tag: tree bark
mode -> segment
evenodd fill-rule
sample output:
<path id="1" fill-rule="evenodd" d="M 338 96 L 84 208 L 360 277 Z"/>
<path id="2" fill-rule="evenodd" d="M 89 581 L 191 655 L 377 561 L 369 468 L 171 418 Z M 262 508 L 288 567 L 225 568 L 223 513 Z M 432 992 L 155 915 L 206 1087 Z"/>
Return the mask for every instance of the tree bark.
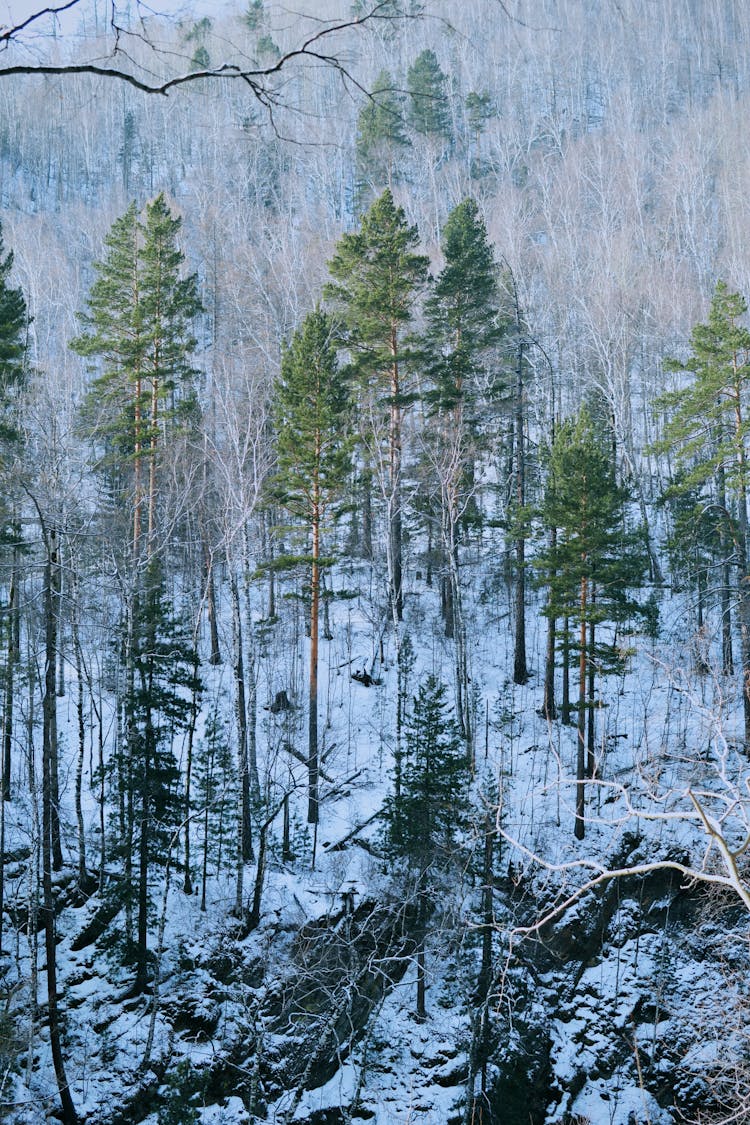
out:
<path id="1" fill-rule="evenodd" d="M 580 595 L 580 623 L 579 642 L 580 646 L 579 663 L 579 686 L 577 734 L 576 798 L 575 837 L 580 840 L 584 838 L 585 832 L 584 814 L 585 810 L 586 748 L 585 737 L 586 695 L 587 653 L 587 605 L 588 583 L 586 576 L 581 578 Z"/>
<path id="2" fill-rule="evenodd" d="M 308 823 L 316 825 L 319 821 L 319 766 L 318 743 L 318 671 L 320 583 L 319 564 L 320 534 L 320 517 L 317 479 L 313 485 L 312 545 L 310 631 L 309 704 L 308 727 Z M 313 854 L 313 866 L 316 859 Z"/>
<path id="3" fill-rule="evenodd" d="M 524 420 L 523 403 L 523 339 L 518 344 L 516 380 L 516 499 L 517 511 L 516 518 L 519 524 L 515 547 L 516 551 L 515 629 L 514 646 L 514 683 L 518 685 L 526 684 L 529 676 L 526 651 L 525 608 L 525 536 L 524 532 L 525 478 Z"/>
<path id="4" fill-rule="evenodd" d="M 44 922 L 50 1044 L 64 1125 L 77 1125 L 78 1119 L 66 1075 L 61 1036 L 57 989 L 56 943 L 55 911 L 52 885 L 54 820 L 53 777 L 53 762 L 57 754 L 56 694 L 57 619 L 55 602 L 57 558 L 57 546 L 55 536 L 42 527 L 47 550 L 44 587 L 45 641 L 45 666 L 43 708 L 42 783 L 42 850 L 43 916 Z"/>
<path id="5" fill-rule="evenodd" d="M 49 760 L 50 776 L 51 820 L 51 842 L 53 870 L 59 872 L 63 867 L 59 806 L 60 801 L 57 726 L 57 710 L 55 706 L 50 711 L 48 718 L 50 725 Z M 50 570 L 51 596 L 50 608 L 52 636 L 55 652 L 53 658 L 53 688 L 56 692 L 55 677 L 59 633 L 58 628 L 59 624 L 60 570 L 59 543 L 56 528 L 47 528 L 48 542 L 48 562 Z"/>
<path id="6" fill-rule="evenodd" d="M 18 548 L 14 545 L 13 549 L 11 579 L 9 592 L 7 653 L 3 719 L 3 749 L 2 794 L 3 801 L 11 798 L 11 786 L 14 693 L 14 673 L 18 660 L 18 625 L 19 617 L 18 594 Z M 15 536 L 19 534 L 17 529 Z"/>

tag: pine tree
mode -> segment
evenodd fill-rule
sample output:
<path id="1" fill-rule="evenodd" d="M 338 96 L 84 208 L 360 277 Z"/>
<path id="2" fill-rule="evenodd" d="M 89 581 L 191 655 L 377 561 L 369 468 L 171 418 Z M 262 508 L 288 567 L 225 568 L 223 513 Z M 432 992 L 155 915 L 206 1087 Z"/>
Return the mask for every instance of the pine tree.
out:
<path id="1" fill-rule="evenodd" d="M 732 545 L 738 573 L 736 590 L 741 646 L 741 666 L 745 748 L 750 752 L 750 620 L 748 491 L 750 484 L 748 437 L 750 433 L 750 330 L 741 323 L 747 311 L 747 303 L 740 293 L 731 291 L 725 282 L 719 280 L 712 299 L 707 322 L 695 325 L 690 338 L 690 356 L 685 362 L 669 361 L 670 369 L 692 375 L 692 381 L 683 389 L 663 397 L 660 404 L 671 413 L 657 450 L 673 450 L 683 474 L 676 487 L 679 492 L 699 487 L 706 503 L 713 504 L 723 526 L 726 546 Z"/>
<path id="2" fill-rule="evenodd" d="M 409 123 L 416 133 L 435 140 L 445 140 L 451 136 L 451 124 L 447 98 L 447 78 L 441 68 L 434 52 L 426 48 L 417 57 L 409 68 L 407 76 L 407 82 L 409 94 Z"/>
<path id="3" fill-rule="evenodd" d="M 551 448 L 543 510 L 545 526 L 556 529 L 555 541 L 535 561 L 548 592 L 546 616 L 566 620 L 574 635 L 563 642 L 578 652 L 579 674 L 575 836 L 584 838 L 585 784 L 594 774 L 593 745 L 593 716 L 595 676 L 620 668 L 622 657 L 615 643 L 600 643 L 595 628 L 602 623 L 620 623 L 647 613 L 627 592 L 639 588 L 648 569 L 641 534 L 626 529 L 627 490 L 617 484 L 610 441 L 596 425 L 585 407 L 576 417 L 561 424 Z M 589 717 L 588 761 L 586 734 L 586 713 Z"/>
<path id="4" fill-rule="evenodd" d="M 198 814 L 201 836 L 201 910 L 205 912 L 209 859 L 214 863 L 217 877 L 221 874 L 223 861 L 232 857 L 227 840 L 235 840 L 237 836 L 235 818 L 237 804 L 235 797 L 237 782 L 237 773 L 233 760 L 219 699 L 215 699 L 206 719 L 204 738 L 198 743 L 195 765 L 195 782 L 192 795 L 194 812 Z"/>
<path id="5" fill-rule="evenodd" d="M 431 874 L 447 870 L 455 858 L 456 837 L 464 821 L 465 791 L 469 774 L 466 758 L 461 746 L 461 734 L 446 698 L 446 686 L 431 674 L 421 683 L 405 728 L 405 749 L 402 760 L 397 762 L 394 778 L 399 790 L 388 798 L 385 805 L 386 841 L 391 854 L 403 858 L 416 880 L 417 908 L 417 1018 L 425 1019 L 425 938 L 426 924 L 432 908 L 431 892 L 434 882 Z"/>
<path id="6" fill-rule="evenodd" d="M 404 409 L 409 400 L 404 392 L 403 371 L 411 353 L 405 343 L 417 292 L 426 279 L 428 259 L 414 252 L 419 240 L 416 228 L 408 225 L 402 207 L 397 207 L 388 188 L 363 217 L 360 230 L 343 236 L 329 265 L 333 282 L 326 286 L 325 294 L 336 306 L 343 322 L 344 342 L 352 353 L 351 375 L 358 383 L 363 400 L 372 399 L 378 414 L 381 404 L 387 413 L 386 465 L 388 478 L 381 481 L 387 503 L 389 527 L 387 552 L 391 603 L 395 619 L 401 621 L 403 613 L 402 563 L 402 425 Z"/>
<path id="7" fill-rule="evenodd" d="M 26 303 L 21 289 L 12 287 L 8 282 L 13 266 L 13 252 L 4 253 L 2 230 L 0 225 L 0 451 L 3 466 L 7 466 L 9 460 L 18 450 L 20 438 L 16 408 L 18 394 L 25 386 L 27 378 L 26 349 L 26 338 L 28 317 Z"/>
<path id="8" fill-rule="evenodd" d="M 458 720 L 469 748 L 472 737 L 468 690 L 469 672 L 459 576 L 459 523 L 473 499 L 475 462 L 478 446 L 481 406 L 487 403 L 491 352 L 501 335 L 497 303 L 497 266 L 476 201 L 468 198 L 450 213 L 443 232 L 442 245 L 445 261 L 425 303 L 424 361 L 430 384 L 424 397 L 435 424 L 429 428 L 431 459 L 437 472 L 440 501 L 442 543 L 446 567 L 443 602 L 446 615 L 446 634 L 454 638 L 456 649 L 456 691 Z"/>
<path id="9" fill-rule="evenodd" d="M 10 575 L 7 595 L 8 611 L 5 616 L 4 645 L 6 656 L 3 691 L 2 799 L 10 798 L 11 753 L 13 742 L 14 671 L 18 656 L 15 640 L 18 606 L 18 561 L 21 548 L 21 530 L 18 518 L 17 487 L 12 479 L 17 463 L 23 452 L 21 431 L 18 422 L 20 397 L 26 386 L 28 373 L 26 355 L 28 312 L 22 289 L 10 286 L 9 279 L 13 266 L 13 252 L 5 254 L 0 224 L 0 479 L 3 485 L 0 501 L 0 546 L 9 553 Z M 0 889 L 0 912 L 2 907 L 2 893 Z M 0 840 L 0 850 L 5 844 Z"/>
<path id="10" fill-rule="evenodd" d="M 722 670 L 725 675 L 733 674 L 733 652 L 730 607 L 730 598 L 733 594 L 726 514 L 726 504 L 705 503 L 699 486 L 684 488 L 682 482 L 682 474 L 678 473 L 664 499 L 671 518 L 671 531 L 666 544 L 675 588 L 689 589 L 694 595 L 690 607 L 695 609 L 697 639 L 696 662 L 699 672 L 706 673 L 710 667 L 704 645 L 707 634 L 706 621 L 711 593 L 718 593 L 721 615 L 722 653 Z"/>
<path id="11" fill-rule="evenodd" d="M 175 825 L 176 766 L 171 756 L 170 731 L 186 726 L 193 710 L 184 694 L 196 685 L 197 663 L 175 622 L 166 598 L 163 576 L 168 535 L 160 536 L 159 473 L 164 442 L 194 411 L 192 352 L 196 344 L 190 325 L 200 308 L 195 275 L 184 276 L 184 255 L 177 244 L 181 222 L 172 215 L 162 194 L 146 207 L 141 221 L 133 204 L 112 227 L 82 321 L 86 330 L 70 344 L 74 350 L 93 361 L 96 374 L 84 404 L 83 421 L 98 449 L 107 484 L 130 526 L 124 552 L 124 680 L 119 701 L 124 721 L 125 748 L 120 758 L 120 798 L 123 811 L 124 896 L 129 918 L 134 898 L 137 905 L 137 988 L 144 988 L 147 980 L 148 884 L 150 866 L 163 854 Z"/>
<path id="12" fill-rule="evenodd" d="M 87 330 L 70 342 L 74 351 L 97 361 L 98 373 L 88 393 L 83 412 L 86 427 L 102 451 L 102 461 L 111 487 L 128 497 L 132 521 L 132 555 L 137 562 L 141 555 L 144 517 L 148 542 L 152 544 L 157 522 L 157 475 L 160 440 L 165 426 L 187 415 L 195 404 L 192 383 L 195 371 L 189 359 L 196 344 L 190 326 L 200 309 L 195 275 L 183 276 L 184 256 L 177 243 L 181 220 L 172 216 L 162 194 L 145 208 L 144 222 L 140 221 L 134 204 L 116 221 L 105 241 L 108 253 L 102 262 L 96 264 L 97 276 L 90 293 L 87 312 L 80 317 Z"/>
<path id="13" fill-rule="evenodd" d="M 381 190 L 386 186 L 391 187 L 396 175 L 394 163 L 397 152 L 407 146 L 409 142 L 405 133 L 402 112 L 403 97 L 395 90 L 393 79 L 387 70 L 382 70 L 376 78 L 370 97 L 361 110 L 357 121 L 356 156 L 360 199 L 366 186 Z"/>
<path id="14" fill-rule="evenodd" d="M 148 976 L 148 926 L 150 905 L 149 874 L 153 864 L 168 865 L 182 814 L 179 787 L 180 776 L 172 745 L 174 738 L 194 720 L 193 696 L 201 691 L 198 656 L 187 633 L 176 619 L 166 593 L 158 562 L 154 560 L 149 564 L 145 585 L 145 596 L 136 603 L 138 618 L 133 627 L 135 642 L 132 656 L 134 668 L 132 692 L 124 702 L 129 733 L 128 788 L 136 811 L 138 844 L 138 870 L 136 882 L 137 912 L 137 966 L 136 989 L 146 988 Z"/>
<path id="15" fill-rule="evenodd" d="M 282 356 L 281 376 L 277 388 L 275 406 L 277 445 L 277 469 L 274 480 L 274 498 L 295 516 L 303 520 L 311 539 L 310 566 L 310 649 L 308 739 L 308 822 L 317 825 L 319 820 L 318 673 L 319 617 L 321 587 L 321 539 L 327 519 L 344 489 L 351 461 L 350 408 L 348 388 L 338 369 L 330 319 L 317 309 L 308 315 Z"/>

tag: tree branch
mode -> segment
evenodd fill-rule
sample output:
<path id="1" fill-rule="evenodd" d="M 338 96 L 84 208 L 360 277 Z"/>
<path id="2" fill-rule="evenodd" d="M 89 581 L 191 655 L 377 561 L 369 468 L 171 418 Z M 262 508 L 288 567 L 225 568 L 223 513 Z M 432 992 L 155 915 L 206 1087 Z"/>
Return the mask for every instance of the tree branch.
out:
<path id="1" fill-rule="evenodd" d="M 0 67 L 0 78 L 22 75 L 58 76 L 72 74 L 88 74 L 97 77 L 122 81 L 145 93 L 167 95 L 172 90 L 184 85 L 212 79 L 236 79 L 246 83 L 256 98 L 268 109 L 278 103 L 270 82 L 294 62 L 308 60 L 339 72 L 343 80 L 348 81 L 359 90 L 364 90 L 336 54 L 319 49 L 321 44 L 350 30 L 365 27 L 375 22 L 418 18 L 395 7 L 387 0 L 377 0 L 363 14 L 318 28 L 305 39 L 300 46 L 284 53 L 273 64 L 263 67 L 247 67 L 235 62 L 224 62 L 217 66 L 193 69 L 162 79 L 147 79 L 117 64 L 105 65 L 95 62 L 75 62 L 52 64 L 45 62 L 24 62 Z M 22 34 L 44 17 L 70 11 L 80 4 L 82 0 L 68 0 L 63 4 L 40 9 L 13 26 L 0 29 L 0 49 L 7 49 L 12 42 L 20 40 Z M 128 57 L 121 44 L 121 38 L 132 33 L 116 23 L 114 4 L 110 24 L 115 33 L 115 43 L 109 58 Z M 141 32 L 138 36 L 155 54 L 166 54 L 150 36 Z"/>

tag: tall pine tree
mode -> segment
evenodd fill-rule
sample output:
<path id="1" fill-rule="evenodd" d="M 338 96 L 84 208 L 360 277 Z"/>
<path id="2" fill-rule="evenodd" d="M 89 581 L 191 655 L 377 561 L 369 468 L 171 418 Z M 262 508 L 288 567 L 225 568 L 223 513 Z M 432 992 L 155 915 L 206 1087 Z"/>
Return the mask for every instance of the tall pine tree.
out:
<path id="1" fill-rule="evenodd" d="M 369 440 L 385 445 L 385 470 L 381 480 L 388 516 L 387 554 L 391 603 L 395 620 L 403 619 L 402 539 L 402 425 L 405 406 L 410 401 L 404 386 L 404 367 L 411 355 L 405 340 L 412 320 L 415 298 L 427 275 L 428 258 L 415 252 L 418 242 L 417 228 L 408 225 L 403 209 L 397 206 L 388 188 L 364 215 L 359 231 L 343 236 L 328 267 L 333 280 L 325 289 L 325 296 L 335 304 L 343 323 L 344 341 L 352 355 L 352 375 L 359 386 L 362 401 L 373 411 L 374 431 Z M 379 422 L 382 409 L 387 413 L 387 434 L 383 442 Z"/>
<path id="2" fill-rule="evenodd" d="M 575 834 L 581 840 L 585 832 L 585 785 L 594 775 L 594 751 L 593 726 L 596 676 L 621 666 L 620 649 L 612 642 L 602 643 L 595 632 L 598 625 L 620 623 L 646 613 L 629 592 L 640 587 L 648 568 L 641 534 L 626 527 L 628 491 L 617 484 L 610 440 L 597 426 L 585 407 L 574 418 L 564 422 L 557 432 L 550 455 L 543 511 L 545 526 L 556 529 L 556 537 L 535 562 L 549 593 L 545 615 L 566 621 L 573 634 L 562 643 L 578 654 L 578 709 Z M 585 726 L 588 713 L 590 735 L 587 743 Z"/>
<path id="3" fill-rule="evenodd" d="M 171 524 L 162 527 L 158 478 L 166 441 L 194 407 L 192 351 L 196 347 L 191 325 L 200 308 L 195 275 L 184 274 L 184 255 L 178 244 L 181 220 L 173 216 L 162 194 L 146 206 L 142 220 L 133 204 L 111 229 L 82 320 L 85 331 L 70 343 L 74 350 L 91 360 L 95 376 L 83 407 L 83 419 L 96 449 L 108 491 L 129 528 L 120 552 L 122 561 L 124 681 L 119 696 L 126 744 L 119 760 L 118 784 L 123 815 L 124 895 L 129 920 L 134 899 L 137 906 L 137 986 L 144 989 L 147 979 L 148 885 L 150 865 L 164 849 L 163 832 L 171 831 L 171 808 L 176 780 L 170 736 L 188 721 L 183 711 L 184 692 L 192 690 L 197 672 L 195 659 L 182 637 L 165 593 L 164 576 Z"/>
<path id="4" fill-rule="evenodd" d="M 468 695 L 469 672 L 459 576 L 459 523 L 473 499 L 481 408 L 489 401 L 489 372 L 493 346 L 501 336 L 497 303 L 497 268 L 484 224 L 475 201 L 468 198 L 448 215 L 441 242 L 445 261 L 425 303 L 426 329 L 424 339 L 425 364 L 430 384 L 425 397 L 435 425 L 432 432 L 431 459 L 436 470 L 440 499 L 441 536 L 445 566 L 443 603 L 446 616 L 446 633 L 454 638 L 456 649 L 456 691 L 458 720 L 469 747 L 473 737 Z"/>
<path id="5" fill-rule="evenodd" d="M 403 97 L 396 90 L 392 77 L 387 70 L 382 70 L 376 78 L 369 98 L 361 110 L 357 121 L 356 152 L 358 185 L 360 201 L 369 188 L 379 190 L 387 186 L 391 188 L 396 177 L 395 160 L 397 153 L 408 145 L 402 114 Z"/>
<path id="6" fill-rule="evenodd" d="M 690 336 L 690 355 L 684 362 L 672 360 L 667 366 L 690 377 L 686 387 L 662 398 L 661 404 L 670 412 L 658 450 L 672 450 L 683 473 L 675 485 L 676 492 L 699 488 L 704 505 L 712 505 L 723 526 L 723 536 L 727 551 L 732 550 L 737 574 L 736 592 L 741 644 L 741 667 L 745 749 L 750 752 L 750 613 L 748 492 L 750 488 L 750 331 L 743 322 L 748 309 L 744 297 L 720 280 L 715 287 L 707 322 L 695 325 Z"/>
<path id="7" fill-rule="evenodd" d="M 322 557 L 321 544 L 326 523 L 342 494 L 350 467 L 352 445 L 350 423 L 351 418 L 348 388 L 338 368 L 330 319 L 322 312 L 317 310 L 309 314 L 283 353 L 280 378 L 275 397 L 275 417 L 277 441 L 277 470 L 273 481 L 276 501 L 303 522 L 310 539 L 310 642 L 308 736 L 308 822 L 317 826 L 319 819 L 318 670 L 319 626 Z"/>
<path id="8" fill-rule="evenodd" d="M 407 81 L 409 96 L 409 123 L 415 132 L 432 140 L 443 141 L 450 137 L 451 123 L 447 98 L 447 77 L 441 68 L 434 52 L 430 49 L 425 49 L 416 58 L 408 70 Z"/>

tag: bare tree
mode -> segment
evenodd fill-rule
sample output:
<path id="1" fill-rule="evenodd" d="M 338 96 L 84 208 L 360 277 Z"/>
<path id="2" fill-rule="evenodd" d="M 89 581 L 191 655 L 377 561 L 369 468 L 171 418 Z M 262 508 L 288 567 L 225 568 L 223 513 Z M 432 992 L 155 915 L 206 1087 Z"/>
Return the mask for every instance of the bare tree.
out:
<path id="1" fill-rule="evenodd" d="M 409 18 L 394 0 L 372 0 L 358 14 L 340 17 L 311 13 L 297 18 L 301 31 L 297 41 L 264 65 L 248 65 L 248 56 L 241 51 L 233 51 L 231 56 L 212 66 L 208 53 L 176 53 L 164 34 L 174 21 L 168 16 L 156 16 L 152 8 L 137 0 L 135 16 L 116 0 L 108 0 L 103 28 L 108 44 L 103 55 L 99 35 L 85 57 L 52 62 L 37 46 L 46 22 L 58 27 L 62 19 L 85 6 L 82 0 L 68 0 L 62 3 L 41 7 L 0 30 L 0 50 L 7 51 L 7 60 L 0 68 L 0 78 L 16 75 L 62 75 L 85 74 L 124 82 L 145 93 L 165 95 L 182 86 L 217 79 L 239 81 L 268 113 L 287 105 L 287 76 L 291 70 L 306 65 L 334 70 L 349 89 L 364 89 L 344 59 L 341 40 L 351 31 Z M 34 36 L 35 53 L 29 51 L 29 35 Z"/>

